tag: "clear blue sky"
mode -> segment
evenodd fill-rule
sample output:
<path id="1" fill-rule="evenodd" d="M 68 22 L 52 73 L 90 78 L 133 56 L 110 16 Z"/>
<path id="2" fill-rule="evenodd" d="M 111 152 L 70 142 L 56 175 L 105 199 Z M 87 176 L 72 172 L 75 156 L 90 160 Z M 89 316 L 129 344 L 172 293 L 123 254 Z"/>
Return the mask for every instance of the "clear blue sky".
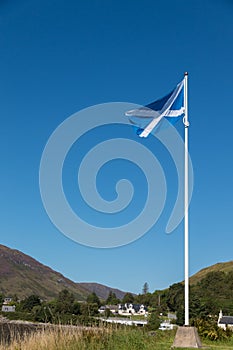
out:
<path id="1" fill-rule="evenodd" d="M 133 243 L 121 247 L 109 249 L 99 249 L 87 247 L 72 241 L 57 230 L 48 217 L 41 201 L 39 186 L 39 166 L 42 153 L 48 139 L 57 126 L 72 114 L 86 107 L 101 103 L 119 101 L 142 104 L 149 103 L 169 92 L 182 78 L 184 71 L 189 71 L 190 152 L 194 169 L 194 191 L 190 209 L 190 274 L 216 262 L 232 260 L 233 231 L 232 227 L 233 195 L 232 133 L 233 127 L 232 103 L 233 99 L 233 28 L 232 24 L 233 4 L 230 0 L 157 0 L 134 1 L 92 0 L 80 1 L 46 0 L 5 0 L 0 3 L 0 86 L 1 148 L 1 243 L 24 252 L 75 281 L 97 282 L 137 293 L 141 292 L 144 282 L 148 282 L 151 291 L 166 287 L 183 279 L 183 227 L 182 223 L 171 235 L 165 234 L 164 228 L 167 217 L 166 211 L 157 224 L 145 235 Z M 75 190 L 76 183 L 71 181 L 67 184 L 67 196 Z M 123 176 L 130 179 L 131 167 L 124 163 L 123 169 L 129 172 Z M 102 195 L 109 196 L 105 188 L 99 188 Z M 103 174 L 102 184 L 112 171 Z M 136 202 L 144 195 L 142 191 L 140 196 L 135 198 Z"/>

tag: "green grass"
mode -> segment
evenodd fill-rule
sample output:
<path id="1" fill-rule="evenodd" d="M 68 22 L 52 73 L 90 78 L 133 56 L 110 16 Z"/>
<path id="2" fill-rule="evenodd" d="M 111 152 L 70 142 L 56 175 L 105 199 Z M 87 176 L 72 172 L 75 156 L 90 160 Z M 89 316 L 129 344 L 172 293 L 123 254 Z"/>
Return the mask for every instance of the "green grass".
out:
<path id="1" fill-rule="evenodd" d="M 134 328 L 128 327 L 116 329 L 110 326 L 106 328 L 89 328 L 65 327 L 60 326 L 27 335 L 23 340 L 15 339 L 9 345 L 4 344 L 0 345 L 0 350 L 166 350 L 171 349 L 175 335 L 175 331 L 164 331 L 149 332 L 141 328 Z M 231 341 L 217 342 L 213 342 L 203 341 L 203 346 L 209 350 L 229 350 L 233 348 L 233 337 Z"/>

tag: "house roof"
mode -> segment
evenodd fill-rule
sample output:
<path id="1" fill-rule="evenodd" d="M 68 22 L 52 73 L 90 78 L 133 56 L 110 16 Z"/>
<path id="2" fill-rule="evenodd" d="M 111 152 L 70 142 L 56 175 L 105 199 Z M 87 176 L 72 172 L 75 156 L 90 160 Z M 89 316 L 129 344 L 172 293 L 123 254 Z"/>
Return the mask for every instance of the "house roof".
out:
<path id="1" fill-rule="evenodd" d="M 114 310 L 118 310 L 118 305 L 106 305 L 106 308 Z"/>
<path id="2" fill-rule="evenodd" d="M 137 313 L 140 309 L 140 305 L 138 304 L 133 304 L 134 309 Z"/>
<path id="3" fill-rule="evenodd" d="M 220 319 L 219 324 L 228 324 L 233 325 L 233 316 L 224 316 Z"/>

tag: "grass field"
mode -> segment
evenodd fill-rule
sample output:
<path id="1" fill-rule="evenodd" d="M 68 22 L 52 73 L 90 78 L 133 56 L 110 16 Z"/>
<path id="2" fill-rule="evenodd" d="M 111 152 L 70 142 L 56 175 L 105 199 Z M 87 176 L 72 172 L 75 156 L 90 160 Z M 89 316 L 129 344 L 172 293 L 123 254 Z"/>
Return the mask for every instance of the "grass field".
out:
<path id="1" fill-rule="evenodd" d="M 175 335 L 175 331 L 165 331 L 147 332 L 140 328 L 134 328 L 114 329 L 110 327 L 106 328 L 80 329 L 69 327 L 59 327 L 56 329 L 50 329 L 36 332 L 26 336 L 22 339 L 15 339 L 9 344 L 0 344 L 0 350 L 132 350 L 167 350 L 171 348 Z M 203 346 L 207 349 L 212 350 L 228 350 L 233 348 L 233 338 L 231 341 L 223 342 L 203 342 Z"/>

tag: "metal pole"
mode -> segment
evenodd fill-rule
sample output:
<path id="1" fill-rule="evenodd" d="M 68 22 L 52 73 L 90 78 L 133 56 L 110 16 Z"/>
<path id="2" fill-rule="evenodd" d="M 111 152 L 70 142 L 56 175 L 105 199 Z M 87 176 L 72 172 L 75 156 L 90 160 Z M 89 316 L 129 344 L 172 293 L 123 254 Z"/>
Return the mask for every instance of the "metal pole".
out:
<path id="1" fill-rule="evenodd" d="M 188 165 L 189 160 L 188 157 L 189 156 L 188 149 L 188 129 L 189 125 L 188 118 L 188 74 L 189 73 L 185 72 L 184 77 L 184 102 L 185 114 L 183 122 L 185 127 L 185 144 L 184 167 L 184 243 L 185 277 L 185 326 L 189 326 L 189 211 L 188 213 L 189 196 L 188 189 L 189 191 L 188 170 L 189 170 Z"/>

